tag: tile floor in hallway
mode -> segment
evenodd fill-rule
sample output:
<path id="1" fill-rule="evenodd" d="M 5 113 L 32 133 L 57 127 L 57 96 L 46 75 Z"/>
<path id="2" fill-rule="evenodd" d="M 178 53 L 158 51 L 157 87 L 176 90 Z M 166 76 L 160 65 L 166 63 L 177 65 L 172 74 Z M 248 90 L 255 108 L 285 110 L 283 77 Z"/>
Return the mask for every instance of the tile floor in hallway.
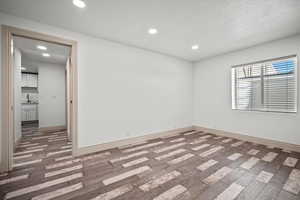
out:
<path id="1" fill-rule="evenodd" d="M 39 132 L 35 129 L 27 128 L 14 156 L 14 170 L 7 174 L 0 174 L 0 195 L 1 199 L 40 200 L 52 199 L 103 200 L 142 200 L 170 200 L 175 199 L 194 200 L 248 200 L 252 199 L 259 200 L 273 199 L 278 200 L 300 200 L 300 153 L 292 152 L 281 149 L 214 135 L 209 133 L 194 131 L 181 133 L 176 136 L 167 138 L 159 138 L 136 145 L 117 148 L 76 158 L 71 158 L 71 143 L 67 141 L 66 132 L 62 130 L 54 132 Z"/>

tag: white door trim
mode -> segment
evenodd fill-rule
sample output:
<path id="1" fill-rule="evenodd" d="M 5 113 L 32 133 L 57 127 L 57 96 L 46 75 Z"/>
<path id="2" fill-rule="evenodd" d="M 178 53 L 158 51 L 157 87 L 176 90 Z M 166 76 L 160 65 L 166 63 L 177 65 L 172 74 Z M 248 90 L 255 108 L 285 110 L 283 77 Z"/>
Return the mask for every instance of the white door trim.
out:
<path id="1" fill-rule="evenodd" d="M 71 52 L 70 59 L 71 57 L 70 72 L 70 76 L 68 81 L 70 88 L 70 101 L 66 103 L 70 105 L 70 131 L 72 138 L 72 152 L 74 156 L 78 150 L 77 139 L 77 116 L 78 104 L 77 97 L 78 93 L 77 80 L 78 75 L 77 68 L 77 42 L 72 40 L 65 39 L 58 37 L 26 30 L 4 25 L 1 26 L 2 32 L 2 100 L 2 128 L 0 133 L 1 135 L 1 153 L 2 151 L 0 166 L 0 172 L 3 172 L 12 170 L 13 158 L 13 150 L 14 120 L 14 116 L 13 107 L 14 103 L 13 86 L 13 70 L 11 48 L 11 41 L 13 36 L 17 36 L 54 43 L 71 47 Z"/>

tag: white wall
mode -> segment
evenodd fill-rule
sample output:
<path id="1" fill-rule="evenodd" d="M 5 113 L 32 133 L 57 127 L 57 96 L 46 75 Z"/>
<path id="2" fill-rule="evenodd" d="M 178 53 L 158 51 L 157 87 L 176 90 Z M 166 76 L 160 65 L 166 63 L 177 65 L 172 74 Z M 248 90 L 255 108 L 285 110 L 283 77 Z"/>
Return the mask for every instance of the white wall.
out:
<path id="1" fill-rule="evenodd" d="M 156 132 L 185 127 L 192 125 L 192 67 L 191 63 L 174 58 L 135 48 L 95 38 L 22 19 L 0 13 L 0 24 L 4 24 L 18 27 L 49 34 L 78 41 L 78 95 L 79 99 L 78 116 L 78 137 L 79 147 L 88 146 Z"/>
<path id="2" fill-rule="evenodd" d="M 21 125 L 21 101 L 22 97 L 21 82 L 21 66 L 22 60 L 21 62 L 22 57 L 21 53 L 19 49 L 15 48 L 14 51 L 14 124 L 14 130 L 15 134 L 14 139 L 16 143 L 22 136 Z"/>
<path id="3" fill-rule="evenodd" d="M 45 127 L 66 126 L 66 97 L 65 74 L 65 66 L 61 65 L 46 63 L 42 63 L 37 63 L 38 69 L 38 86 L 39 96 L 38 113 L 39 127 L 41 128 Z"/>
<path id="4" fill-rule="evenodd" d="M 296 144 L 300 144 L 300 111 L 296 114 L 275 113 L 240 111 L 231 109 L 231 74 L 230 72 L 231 66 L 235 65 L 295 54 L 300 55 L 300 35 L 293 37 L 264 44 L 258 46 L 224 55 L 218 56 L 195 63 L 194 72 L 194 124 L 203 127 L 216 129 L 270 139 Z M 297 90 L 299 94 L 300 85 Z"/>

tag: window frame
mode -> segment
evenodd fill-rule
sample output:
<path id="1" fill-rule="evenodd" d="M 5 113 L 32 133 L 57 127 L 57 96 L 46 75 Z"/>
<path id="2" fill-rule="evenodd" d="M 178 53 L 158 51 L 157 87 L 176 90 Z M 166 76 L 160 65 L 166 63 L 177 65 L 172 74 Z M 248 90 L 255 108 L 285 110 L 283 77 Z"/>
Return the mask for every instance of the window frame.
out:
<path id="1" fill-rule="evenodd" d="M 231 94 L 230 92 L 231 98 L 231 110 L 241 111 L 252 112 L 274 113 L 279 113 L 296 114 L 298 113 L 299 101 L 299 81 L 298 58 L 297 54 L 293 54 L 287 56 L 279 57 L 268 59 L 242 64 L 234 65 L 230 67 L 230 74 Z M 295 60 L 295 67 L 294 72 L 296 77 L 295 78 L 295 111 L 285 111 L 273 110 L 253 109 L 241 109 L 237 108 L 236 102 L 236 95 L 237 91 L 236 82 L 233 85 L 233 81 L 235 81 L 238 79 L 235 77 L 233 77 L 233 69 L 239 67 L 250 65 L 261 64 L 268 62 L 280 61 L 281 60 L 285 59 L 289 59 L 292 58 Z"/>

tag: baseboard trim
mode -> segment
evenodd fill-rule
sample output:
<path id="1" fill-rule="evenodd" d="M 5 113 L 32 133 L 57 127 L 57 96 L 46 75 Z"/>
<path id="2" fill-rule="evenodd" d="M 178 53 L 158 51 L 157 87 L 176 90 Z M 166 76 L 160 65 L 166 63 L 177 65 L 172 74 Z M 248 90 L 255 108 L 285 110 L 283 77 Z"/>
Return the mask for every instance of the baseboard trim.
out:
<path id="1" fill-rule="evenodd" d="M 95 145 L 86 147 L 78 148 L 76 152 L 72 152 L 74 156 L 80 156 L 93 153 L 102 151 L 118 147 L 123 147 L 127 145 L 133 145 L 138 144 L 145 141 L 158 138 L 175 136 L 176 135 L 183 132 L 188 131 L 192 131 L 193 129 L 193 125 L 189 127 L 181 128 L 162 132 L 150 134 L 147 135 L 130 138 L 116 141 L 112 142 Z"/>
<path id="2" fill-rule="evenodd" d="M 300 152 L 300 145 L 292 144 L 278 141 L 262 138 L 235 133 L 219 130 L 208 128 L 197 126 L 193 126 L 193 129 L 200 131 L 202 131 L 212 133 L 217 135 L 229 137 L 237 139 L 246 141 L 260 144 L 264 145 L 277 147 L 280 148 L 287 150 L 298 152 Z"/>
<path id="3" fill-rule="evenodd" d="M 16 149 L 20 142 L 22 137 L 21 137 L 17 139 L 18 140 L 14 142 L 14 151 L 15 153 Z"/>
<path id="4" fill-rule="evenodd" d="M 68 129 L 67 128 L 66 126 L 54 126 L 52 127 L 43 127 L 39 128 L 39 131 L 52 131 L 64 129 Z"/>
<path id="5" fill-rule="evenodd" d="M 8 171 L 4 166 L 2 162 L 0 164 L 0 174 L 6 173 Z"/>
<path id="6" fill-rule="evenodd" d="M 202 131 L 207 133 L 211 133 L 222 136 L 229 137 L 254 143 L 281 148 L 287 150 L 298 152 L 300 152 L 300 145 L 292 144 L 273 140 L 245 135 L 238 133 L 234 133 L 221 130 L 214 129 L 197 126 L 191 126 L 189 127 L 181 128 L 162 132 L 145 135 L 116 141 L 107 143 L 78 148 L 76 152 L 72 152 L 75 157 L 102 151 L 118 147 L 124 147 L 127 145 L 135 145 L 152 139 L 170 137 L 175 136 L 182 132 L 195 130 Z"/>

